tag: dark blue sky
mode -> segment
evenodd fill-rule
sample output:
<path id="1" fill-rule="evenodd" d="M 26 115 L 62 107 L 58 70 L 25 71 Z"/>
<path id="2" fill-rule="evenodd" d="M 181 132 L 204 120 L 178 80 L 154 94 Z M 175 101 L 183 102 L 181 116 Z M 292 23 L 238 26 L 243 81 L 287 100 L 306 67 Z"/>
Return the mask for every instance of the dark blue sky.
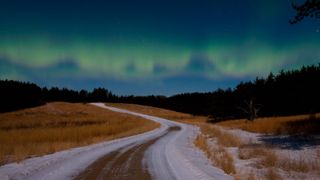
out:
<path id="1" fill-rule="evenodd" d="M 295 15 L 290 0 L 234 1 L 217 1 L 213 0 L 195 1 L 140 1 L 63 1 L 59 0 L 51 1 L 27 1 L 1 0 L 0 5 L 0 79 L 11 79 L 36 82 L 40 85 L 90 89 L 98 86 L 107 88 L 118 94 L 134 94 L 138 95 L 157 94 L 171 95 L 179 92 L 211 91 L 217 88 L 233 87 L 242 80 L 251 80 L 258 76 L 265 76 L 270 72 L 277 72 L 281 69 L 298 68 L 303 65 L 316 64 L 320 62 L 320 20 L 312 19 L 306 19 L 299 24 L 291 25 L 287 22 Z"/>

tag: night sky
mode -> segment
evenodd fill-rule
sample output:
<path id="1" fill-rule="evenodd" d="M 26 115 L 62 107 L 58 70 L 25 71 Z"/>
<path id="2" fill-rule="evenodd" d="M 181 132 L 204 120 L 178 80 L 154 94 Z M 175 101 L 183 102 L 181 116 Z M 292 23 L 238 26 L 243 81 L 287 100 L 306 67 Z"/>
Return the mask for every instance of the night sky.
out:
<path id="1" fill-rule="evenodd" d="M 277 73 L 281 69 L 299 68 L 303 65 L 318 64 L 320 60 L 320 19 L 307 19 L 293 26 L 287 22 L 294 17 L 295 13 L 291 6 L 291 0 L 196 0 L 192 1 L 184 0 L 161 0 L 157 1 L 147 0 L 126 0 L 103 1 L 91 0 L 85 1 L 49 0 L 29 1 L 0 0 L 0 79 L 9 79 L 34 82 L 42 86 L 55 86 L 90 90 L 94 87 L 105 87 L 117 94 L 147 95 L 152 94 L 172 95 L 176 93 L 213 91 L 218 88 L 234 87 L 239 81 L 253 80 L 257 76 L 265 76 L 271 72 Z"/>

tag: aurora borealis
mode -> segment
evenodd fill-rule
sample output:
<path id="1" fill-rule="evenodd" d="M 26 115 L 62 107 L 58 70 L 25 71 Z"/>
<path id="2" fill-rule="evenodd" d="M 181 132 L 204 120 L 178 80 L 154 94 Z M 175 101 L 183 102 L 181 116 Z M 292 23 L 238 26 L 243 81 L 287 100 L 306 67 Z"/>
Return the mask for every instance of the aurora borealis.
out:
<path id="1" fill-rule="evenodd" d="M 175 93 L 199 91 L 211 91 L 217 88 L 233 87 L 237 83 L 244 80 L 251 80 L 258 76 L 265 76 L 270 72 L 277 72 L 282 69 L 288 69 L 297 68 L 303 65 L 316 64 L 320 62 L 320 20 L 306 19 L 299 24 L 291 25 L 287 22 L 294 16 L 294 11 L 291 7 L 291 1 L 265 0 L 258 1 L 250 0 L 239 1 L 235 0 L 221 1 L 211 0 L 195 1 L 174 0 L 152 1 L 143 0 L 133 1 L 120 0 L 116 1 L 86 1 L 76 0 L 65 1 L 59 0 L 51 1 L 29 0 L 31 1 L 4 0 L 0 1 L 0 79 L 10 79 L 37 82 L 39 85 L 89 89 L 98 86 L 107 88 L 116 93 L 141 95 L 154 94 L 171 95 Z"/>

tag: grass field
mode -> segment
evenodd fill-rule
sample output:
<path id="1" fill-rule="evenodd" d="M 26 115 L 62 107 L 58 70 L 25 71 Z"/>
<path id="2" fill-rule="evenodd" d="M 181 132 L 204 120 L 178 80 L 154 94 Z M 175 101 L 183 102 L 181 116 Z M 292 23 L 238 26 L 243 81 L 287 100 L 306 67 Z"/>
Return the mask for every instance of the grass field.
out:
<path id="1" fill-rule="evenodd" d="M 150 115 L 160 117 L 171 120 L 183 122 L 187 123 L 191 123 L 195 122 L 197 123 L 201 122 L 205 122 L 207 121 L 207 117 L 199 116 L 194 116 L 189 114 L 177 112 L 176 111 L 168 110 L 160 108 L 148 106 L 134 104 L 114 103 L 106 103 L 107 105 L 119 108 L 127 109 L 128 110 L 141 113 Z"/>
<path id="2" fill-rule="evenodd" d="M 219 144 L 216 146 L 212 146 L 208 144 L 207 138 L 205 135 L 201 134 L 199 134 L 194 141 L 195 146 L 202 150 L 206 155 L 213 163 L 216 166 L 220 168 L 229 174 L 234 174 L 236 173 L 234 165 L 234 162 L 232 157 L 226 150 L 223 146 Z"/>
<path id="3" fill-rule="evenodd" d="M 219 167 L 228 173 L 235 174 L 235 168 L 233 164 L 233 160 L 229 153 L 225 150 L 224 146 L 226 145 L 230 146 L 234 144 L 239 144 L 240 140 L 233 136 L 223 132 L 219 129 L 212 125 L 207 123 L 208 118 L 203 116 L 195 116 L 188 114 L 173 111 L 154 107 L 132 104 L 110 103 L 106 104 L 111 106 L 125 109 L 137 112 L 160 117 L 172 120 L 190 124 L 200 127 L 201 133 L 196 138 L 194 142 L 195 146 L 202 150 L 206 155 L 214 164 L 215 166 Z M 207 142 L 207 138 L 217 137 L 219 144 L 218 146 L 213 148 Z"/>
<path id="4" fill-rule="evenodd" d="M 29 157 L 42 155 L 74 147 L 86 145 L 103 141 L 137 134 L 151 130 L 160 126 L 159 124 L 134 116 L 118 113 L 87 104 L 54 102 L 38 107 L 12 112 L 0 114 L 0 164 L 2 164 L 14 161 L 19 161 Z"/>
<path id="5" fill-rule="evenodd" d="M 207 122 L 208 117 L 195 116 L 159 108 L 130 104 L 115 104 L 111 103 L 107 105 L 127 109 L 133 111 L 147 114 L 187 123 L 200 127 L 201 132 L 194 141 L 195 146 L 202 150 L 215 166 L 219 167 L 227 173 L 232 175 L 237 179 L 281 179 L 291 177 L 301 179 L 305 179 L 309 177 L 318 179 L 320 163 L 319 159 L 320 155 L 318 148 L 306 152 L 318 151 L 314 158 L 306 158 L 304 151 L 298 151 L 282 150 L 272 146 L 262 145 L 252 146 L 243 141 L 238 135 L 230 133 L 227 129 L 239 129 L 260 134 L 289 135 L 293 134 L 312 135 L 319 135 L 319 121 L 320 113 L 311 118 L 307 115 L 281 117 L 259 118 L 252 122 L 243 119 L 239 120 L 233 120 L 225 121 L 213 124 Z M 243 161 L 252 164 L 240 167 L 234 161 Z M 235 154 L 229 151 L 233 149 L 237 149 Z M 281 153 L 290 154 L 289 156 L 282 156 Z M 208 143 L 213 140 L 213 144 Z"/>
<path id="6" fill-rule="evenodd" d="M 237 129 L 240 129 L 251 132 L 260 133 L 271 134 L 269 133 L 278 134 L 309 134 L 313 135 L 316 134 L 320 134 L 320 113 L 317 113 L 314 118 L 310 118 L 310 115 L 285 116 L 281 117 L 276 117 L 258 118 L 252 122 L 245 119 L 223 121 L 215 124 L 220 126 Z M 120 108 L 127 109 L 133 111 L 151 115 L 182 122 L 189 123 L 207 123 L 208 118 L 203 116 L 194 116 L 189 114 L 177 112 L 160 108 L 140 105 L 133 104 L 111 103 L 107 103 L 107 105 Z"/>
<path id="7" fill-rule="evenodd" d="M 259 118 L 251 122 L 244 119 L 237 120 L 233 120 L 225 121 L 217 123 L 217 125 L 237 129 L 241 129 L 247 131 L 256 133 L 275 134 L 294 134 L 313 135 L 320 134 L 320 113 L 315 115 L 311 118 L 310 115 L 284 116 L 286 117 L 275 117 Z"/>

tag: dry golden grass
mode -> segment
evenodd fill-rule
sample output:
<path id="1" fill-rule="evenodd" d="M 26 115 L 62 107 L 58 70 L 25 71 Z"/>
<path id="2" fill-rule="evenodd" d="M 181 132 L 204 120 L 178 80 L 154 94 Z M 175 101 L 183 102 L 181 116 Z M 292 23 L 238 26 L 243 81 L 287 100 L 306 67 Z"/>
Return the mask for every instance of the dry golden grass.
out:
<path id="1" fill-rule="evenodd" d="M 318 159 L 315 159 L 311 161 L 306 159 L 305 159 L 304 155 L 300 155 L 299 157 L 278 157 L 274 150 L 272 148 L 266 147 L 240 147 L 239 150 L 239 158 L 242 159 L 251 159 L 256 158 L 257 160 L 255 166 L 258 168 L 278 168 L 288 172 L 292 171 L 299 172 L 307 173 L 308 172 L 314 171 L 318 172 L 320 169 L 320 163 Z"/>
<path id="2" fill-rule="evenodd" d="M 151 115 L 168 119 L 185 123 L 196 125 L 200 127 L 201 131 L 204 135 L 200 135 L 195 138 L 194 144 L 205 153 L 208 158 L 217 166 L 224 170 L 227 173 L 231 174 L 235 174 L 235 169 L 232 156 L 227 152 L 223 146 L 230 146 L 239 145 L 240 140 L 232 135 L 223 132 L 218 128 L 213 125 L 207 123 L 207 117 L 199 116 L 195 116 L 183 113 L 173 111 L 154 107 L 132 104 L 111 103 L 107 103 L 107 105 L 146 114 Z M 220 144 L 214 149 L 207 143 L 207 138 L 214 137 L 218 139 Z"/>
<path id="3" fill-rule="evenodd" d="M 230 128 L 241 129 L 246 131 L 258 133 L 281 134 L 297 134 L 310 135 L 319 134 L 320 124 L 319 115 L 318 113 L 314 119 L 310 119 L 309 115 L 290 116 L 284 117 L 260 118 L 252 122 L 248 122 L 247 120 L 233 120 L 222 122 L 216 123 L 219 125 Z M 259 160 L 256 164 L 257 168 L 278 168 L 288 172 L 292 171 L 306 173 L 314 171 L 316 172 L 320 172 L 320 161 L 316 159 L 313 161 L 307 160 L 303 157 L 278 157 L 272 147 L 261 146 L 253 147 L 248 147 L 241 146 L 239 149 L 239 159 L 249 159 L 258 158 Z M 266 178 L 271 179 L 269 178 L 274 177 L 274 179 L 278 179 L 277 173 L 273 170 L 266 174 Z"/>
<path id="4" fill-rule="evenodd" d="M 207 155 L 207 157 L 210 152 L 209 145 L 208 147 L 207 140 L 204 136 L 205 135 L 200 134 L 195 138 L 194 142 L 195 146 L 202 150 L 206 155 Z"/>
<path id="5" fill-rule="evenodd" d="M 233 177 L 237 180 L 281 180 L 283 179 L 280 174 L 279 174 L 275 168 L 268 168 L 258 173 L 253 171 L 247 172 L 243 172 L 239 174 L 237 174 Z"/>
<path id="6" fill-rule="evenodd" d="M 234 135 L 230 134 L 218 126 L 213 125 L 204 123 L 198 123 L 198 127 L 199 125 L 202 133 L 209 138 L 215 138 L 220 148 L 211 150 L 211 153 L 219 153 L 219 150 L 225 147 L 239 147 L 239 159 L 256 159 L 255 167 L 259 168 L 267 168 L 268 170 L 264 175 L 266 179 L 281 179 L 281 177 L 274 168 L 278 168 L 288 172 L 292 171 L 305 173 L 313 171 L 319 172 L 320 168 L 320 161 L 316 160 L 311 162 L 306 160 L 302 157 L 297 159 L 293 158 L 279 158 L 275 152 L 272 146 L 248 146 L 244 145 L 240 139 Z M 206 153 L 214 162 L 216 161 L 210 153 Z M 209 148 L 201 148 L 201 146 L 197 146 L 205 152 L 210 150 L 205 150 Z M 229 159 L 227 154 L 223 156 L 225 159 Z M 224 166 L 218 165 L 222 168 Z"/>
<path id="7" fill-rule="evenodd" d="M 251 159 L 255 159 L 255 163 L 254 166 L 259 169 L 266 168 L 268 168 L 266 172 L 260 175 L 261 177 L 257 177 L 253 176 L 250 178 L 257 179 L 280 180 L 283 178 L 277 173 L 276 168 L 278 168 L 278 164 L 280 161 L 277 156 L 275 152 L 270 148 L 272 147 L 245 147 L 243 146 L 239 148 L 239 152 L 238 155 L 240 159 L 246 159 L 244 160 Z"/>
<path id="8" fill-rule="evenodd" d="M 86 145 L 99 142 L 141 133 L 159 127 L 159 124 L 137 117 L 125 114 L 118 113 L 90 105 L 77 103 L 77 104 L 57 102 L 48 104 L 39 107 L 12 112 L 0 114 L 0 165 L 12 161 L 19 161 L 28 157 L 46 154 L 74 147 Z"/>
<path id="9" fill-rule="evenodd" d="M 250 159 L 255 158 L 259 159 L 259 160 L 256 165 L 258 168 L 269 167 L 275 167 L 278 160 L 277 156 L 274 151 L 270 148 L 266 147 L 250 147 L 248 148 L 244 147 L 240 147 L 239 150 L 239 158 L 242 159 Z"/>
<path id="10" fill-rule="evenodd" d="M 114 103 L 105 103 L 109 106 L 125 109 L 136 112 L 146 114 L 163 118 L 171 120 L 183 122 L 188 123 L 192 123 L 205 122 L 207 121 L 207 117 L 201 116 L 195 116 L 188 114 L 160 108 L 148 106 L 134 104 Z"/>
<path id="11" fill-rule="evenodd" d="M 305 159 L 305 155 L 300 155 L 300 156 L 293 158 L 288 157 L 284 158 L 283 158 L 277 163 L 277 167 L 278 167 L 286 171 L 304 172 L 305 173 L 313 171 L 320 173 L 320 160 L 317 158 L 310 160 Z"/>
<path id="12" fill-rule="evenodd" d="M 225 150 L 225 148 L 220 145 L 213 147 L 209 145 L 208 146 L 207 139 L 204 135 L 201 134 L 197 136 L 194 142 L 195 146 L 202 150 L 206 155 L 214 164 L 216 166 L 220 168 L 229 174 L 235 174 L 236 171 L 235 170 L 233 159 L 231 155 Z"/>
<path id="13" fill-rule="evenodd" d="M 315 120 L 310 120 L 308 115 L 287 116 L 285 117 L 277 117 L 259 118 L 252 122 L 250 122 L 244 119 L 236 120 L 224 121 L 216 124 L 226 127 L 245 130 L 246 131 L 258 133 L 279 134 L 315 134 L 319 133 L 320 123 L 320 114 L 317 114 Z"/>
<path id="14" fill-rule="evenodd" d="M 229 174 L 235 174 L 236 172 L 234 165 L 233 157 L 226 151 L 225 147 L 237 147 L 241 145 L 242 143 L 240 139 L 233 135 L 223 131 L 220 128 L 210 124 L 206 123 L 193 123 L 199 126 L 201 131 L 204 135 L 198 135 L 194 142 L 195 145 L 204 152 L 205 152 L 206 156 L 218 167 L 219 167 Z M 210 146 L 207 142 L 208 139 L 212 139 L 216 140 L 217 144 L 217 146 Z"/>
<path id="15" fill-rule="evenodd" d="M 237 180 L 256 180 L 257 179 L 253 173 L 251 171 L 250 173 L 240 174 L 238 174 L 234 175 L 234 179 Z"/>
<path id="16" fill-rule="evenodd" d="M 226 132 L 226 131 L 221 130 L 221 128 L 217 126 L 206 123 L 198 123 L 198 125 L 201 129 L 201 132 L 204 134 L 209 138 L 216 138 L 219 145 L 226 147 L 238 147 L 243 144 L 239 138 L 234 135 L 231 134 Z"/>
<path id="17" fill-rule="evenodd" d="M 251 132 L 262 133 L 288 134 L 293 133 L 298 133 L 313 130 L 320 131 L 317 129 L 320 129 L 318 125 L 320 114 L 316 114 L 316 120 L 309 123 L 309 115 L 292 116 L 282 117 L 258 118 L 253 123 L 243 119 L 239 120 L 233 120 L 220 122 L 216 124 L 207 123 L 207 117 L 195 116 L 164 109 L 146 106 L 131 104 L 124 104 L 108 103 L 107 105 L 147 114 L 181 122 L 192 124 L 200 127 L 202 135 L 197 136 L 194 143 L 197 147 L 201 149 L 212 162 L 228 173 L 232 173 L 236 176 L 232 157 L 226 152 L 225 147 L 239 147 L 239 159 L 256 159 L 258 160 L 256 164 L 257 168 L 266 168 L 267 172 L 261 177 L 255 176 L 254 174 L 246 175 L 247 179 L 281 179 L 275 168 L 281 169 L 285 171 L 307 172 L 312 171 L 320 172 L 320 158 L 311 163 L 303 160 L 303 158 L 296 160 L 289 158 L 279 158 L 273 149 L 273 147 L 262 146 L 252 147 L 244 146 L 240 138 L 224 130 L 221 127 L 240 129 Z M 208 138 L 216 139 L 218 145 L 214 150 L 207 142 Z M 316 156 L 320 157 L 320 150 Z M 242 179 L 240 175 L 238 178 Z"/>
<path id="18" fill-rule="evenodd" d="M 274 168 L 268 168 L 268 170 L 266 174 L 265 175 L 265 179 L 272 180 L 282 180 L 283 178 L 278 174 Z"/>

